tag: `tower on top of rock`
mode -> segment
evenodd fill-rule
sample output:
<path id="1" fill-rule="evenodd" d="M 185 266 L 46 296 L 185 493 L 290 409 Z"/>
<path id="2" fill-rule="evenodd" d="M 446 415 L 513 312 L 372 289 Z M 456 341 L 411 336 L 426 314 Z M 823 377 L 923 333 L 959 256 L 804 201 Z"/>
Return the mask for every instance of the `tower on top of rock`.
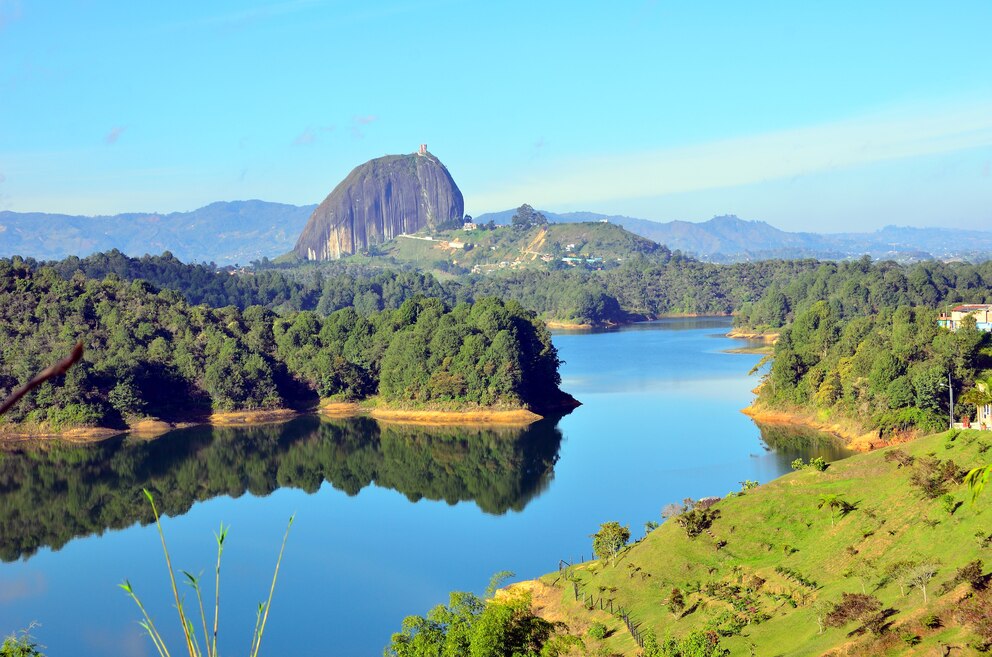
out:
<path id="1" fill-rule="evenodd" d="M 427 145 L 425 144 L 420 144 L 418 155 L 422 155 L 420 156 L 426 155 L 427 151 Z"/>

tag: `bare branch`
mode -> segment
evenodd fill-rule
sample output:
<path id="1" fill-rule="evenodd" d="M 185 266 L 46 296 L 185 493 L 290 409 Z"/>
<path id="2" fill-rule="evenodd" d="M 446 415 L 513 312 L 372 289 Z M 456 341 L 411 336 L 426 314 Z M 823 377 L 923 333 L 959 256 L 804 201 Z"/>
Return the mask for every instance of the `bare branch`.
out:
<path id="1" fill-rule="evenodd" d="M 83 342 L 77 342 L 70 355 L 45 369 L 23 386 L 13 391 L 0 405 L 0 415 L 2 415 L 12 407 L 26 394 L 31 390 L 51 378 L 65 374 L 71 366 L 81 359 L 83 352 Z"/>

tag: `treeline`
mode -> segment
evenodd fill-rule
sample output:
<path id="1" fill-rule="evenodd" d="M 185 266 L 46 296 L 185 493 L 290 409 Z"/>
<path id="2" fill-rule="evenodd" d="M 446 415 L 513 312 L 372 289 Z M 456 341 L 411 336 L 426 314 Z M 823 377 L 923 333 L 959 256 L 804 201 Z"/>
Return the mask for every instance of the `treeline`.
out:
<path id="1" fill-rule="evenodd" d="M 150 523 L 154 517 L 140 490 L 151 490 L 162 514 L 177 516 L 186 513 L 194 503 L 220 496 L 267 495 L 283 486 L 315 493 L 325 481 L 352 496 L 372 484 L 397 491 L 411 500 L 443 500 L 450 504 L 471 500 L 490 515 L 521 509 L 545 488 L 552 475 L 562 437 L 554 419 L 541 420 L 525 428 L 476 429 L 382 425 L 368 417 L 329 421 L 307 416 L 283 424 L 233 428 L 199 427 L 175 432 L 154 441 L 137 441 L 115 438 L 92 445 L 46 444 L 44 448 L 5 449 L 0 460 L 0 560 L 9 561 L 27 557 L 43 547 L 59 549 L 74 538 L 130 526 L 135 522 Z"/>
<path id="2" fill-rule="evenodd" d="M 978 265 L 929 261 L 903 267 L 891 261 L 873 262 L 866 257 L 857 261 L 845 262 L 825 262 L 805 271 L 797 270 L 792 277 L 772 281 L 760 300 L 740 305 L 736 318 L 737 325 L 759 329 L 775 329 L 786 325 L 819 302 L 826 302 L 833 316 L 843 319 L 864 316 L 901 306 L 919 306 L 934 308 L 953 303 L 992 303 L 992 260 Z"/>
<path id="3" fill-rule="evenodd" d="M 77 271 L 89 278 L 102 279 L 111 273 L 125 280 L 145 280 L 157 287 L 176 290 L 192 305 L 205 304 L 215 308 L 234 306 L 242 309 L 256 305 L 281 313 L 309 310 L 325 315 L 342 308 L 353 307 L 361 314 L 366 315 L 383 310 L 397 309 L 406 300 L 418 295 L 440 298 L 451 304 L 470 299 L 451 296 L 433 276 L 407 271 L 390 271 L 359 265 L 346 265 L 335 262 L 316 267 L 285 268 L 262 263 L 255 269 L 219 268 L 212 264 L 185 264 L 169 253 L 132 258 L 114 250 L 81 258 L 73 256 L 60 261 L 40 263 L 27 259 L 30 266 L 50 266 L 64 278 L 71 278 Z"/>
<path id="4" fill-rule="evenodd" d="M 490 296 L 514 300 L 551 321 L 598 324 L 619 323 L 671 314 L 729 314 L 758 299 L 773 285 L 784 286 L 801 274 L 815 269 L 820 263 L 811 260 L 758 262 L 724 265 L 702 263 L 675 252 L 662 263 L 637 256 L 627 259 L 622 266 L 602 272 L 573 269 L 554 271 L 521 270 L 460 277 L 441 281 L 430 275 L 411 271 L 387 270 L 343 262 L 309 263 L 293 267 L 262 264 L 251 270 L 218 269 L 212 265 L 183 264 L 169 253 L 132 259 L 115 250 L 81 259 L 74 257 L 48 264 L 66 279 L 79 272 L 90 278 L 102 278 L 112 273 L 125 280 L 143 279 L 158 287 L 176 290 L 191 304 L 204 303 L 213 307 L 233 306 L 244 309 L 255 304 L 281 314 L 310 310 L 322 316 L 350 306 L 361 316 L 396 308 L 417 294 L 441 299 L 451 305 Z M 28 260 L 34 268 L 41 264 Z"/>
<path id="5" fill-rule="evenodd" d="M 544 325 L 517 303 L 490 299 L 450 307 L 439 299 L 410 298 L 395 309 L 360 316 L 351 307 L 323 318 L 310 311 L 280 316 L 262 306 L 212 308 L 188 303 L 176 290 L 159 290 L 141 279 L 126 283 L 113 273 L 98 281 L 79 272 L 66 279 L 51 267 L 33 267 L 18 259 L 0 261 L 0 398 L 82 341 L 85 357 L 58 383 L 47 382 L 27 395 L 2 421 L 60 430 L 71 426 L 122 426 L 142 417 L 186 420 L 215 411 L 263 409 L 314 404 L 317 396 L 359 400 L 376 394 L 385 402 L 495 406 L 541 406 L 559 396 L 558 357 Z"/>
<path id="6" fill-rule="evenodd" d="M 884 432 L 912 428 L 933 432 L 949 426 L 951 387 L 957 400 L 955 415 L 974 414 L 974 407 L 961 403 L 962 393 L 972 387 L 981 370 L 992 367 L 992 334 L 977 330 L 973 319 L 955 332 L 937 327 L 937 311 L 921 306 L 884 307 L 880 312 L 850 317 L 835 302 L 818 301 L 797 314 L 791 324 L 783 330 L 775 346 L 772 366 L 759 391 L 759 402 L 775 406 L 797 405 L 857 419 L 867 428 L 877 428 Z"/>

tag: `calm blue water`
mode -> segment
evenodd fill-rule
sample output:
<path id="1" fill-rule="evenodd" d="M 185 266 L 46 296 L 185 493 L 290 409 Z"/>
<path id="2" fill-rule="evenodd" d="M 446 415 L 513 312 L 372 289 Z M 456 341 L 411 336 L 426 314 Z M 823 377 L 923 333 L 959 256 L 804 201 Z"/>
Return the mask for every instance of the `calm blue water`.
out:
<path id="1" fill-rule="evenodd" d="M 757 379 L 745 375 L 759 357 L 724 353 L 742 343 L 722 337 L 730 322 L 719 320 L 664 320 L 603 333 L 559 333 L 553 338 L 564 361 L 562 387 L 584 403 L 573 414 L 521 431 L 384 430 L 371 421 L 323 423 L 309 417 L 276 428 L 177 431 L 150 443 L 117 440 L 97 447 L 6 453 L 0 457 L 0 579 L 0 633 L 40 622 L 34 633 L 52 656 L 153 655 L 154 649 L 137 624 L 138 610 L 115 585 L 128 577 L 163 630 L 177 628 L 157 533 L 140 498 L 140 487 L 150 487 L 170 515 L 163 522 L 175 566 L 211 577 L 215 548 L 212 534 L 221 522 L 231 525 L 222 569 L 221 643 L 223 655 L 247 654 L 256 603 L 265 598 L 286 520 L 296 513 L 261 654 L 340 657 L 379 655 L 405 615 L 425 612 L 455 589 L 482 591 L 492 573 L 509 568 L 522 580 L 555 569 L 558 559 L 589 558 L 591 534 L 607 519 L 629 524 L 636 538 L 668 502 L 736 491 L 744 478 L 766 481 L 784 473 L 796 456 L 838 458 L 844 454 L 818 435 L 768 434 L 768 440 L 789 447 L 770 449 L 756 426 L 738 410 L 748 404 Z"/>

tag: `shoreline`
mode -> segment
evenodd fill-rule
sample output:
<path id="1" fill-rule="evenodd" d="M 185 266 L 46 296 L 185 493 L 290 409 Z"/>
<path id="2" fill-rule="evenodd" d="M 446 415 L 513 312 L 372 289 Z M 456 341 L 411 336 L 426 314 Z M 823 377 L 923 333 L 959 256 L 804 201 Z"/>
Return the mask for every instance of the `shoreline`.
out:
<path id="1" fill-rule="evenodd" d="M 592 323 L 573 323 L 546 319 L 542 320 L 549 329 L 558 330 L 594 330 L 616 328 L 666 319 L 718 318 L 728 318 L 734 316 L 729 313 L 724 314 L 718 313 L 663 313 L 656 315 L 648 315 L 640 316 L 636 319 L 616 322 Z M 728 337 L 749 337 L 751 334 L 737 336 L 728 333 Z M 777 339 L 778 333 L 767 334 Z M 764 334 L 755 333 L 756 337 Z M 758 337 L 752 339 L 767 339 Z M 738 330 L 734 329 L 731 333 Z"/>
<path id="2" fill-rule="evenodd" d="M 125 428 L 95 427 L 78 427 L 59 432 L 48 429 L 32 430 L 15 426 L 13 431 L 0 428 L 0 445 L 57 440 L 76 443 L 95 443 L 122 435 L 140 439 L 153 439 L 171 431 L 201 426 L 222 427 L 250 426 L 282 423 L 306 415 L 345 419 L 366 416 L 383 423 L 431 426 L 481 426 L 524 427 L 543 419 L 544 415 L 525 408 L 469 408 L 461 410 L 439 410 L 366 405 L 356 402 L 341 402 L 327 401 L 312 409 L 302 411 L 286 408 L 245 411 L 213 412 L 202 421 L 169 422 L 156 418 L 145 418 Z M 562 410 L 575 408 L 579 403 L 562 405 Z"/>
<path id="3" fill-rule="evenodd" d="M 913 432 L 897 433 L 887 437 L 880 436 L 878 430 L 864 431 L 863 427 L 855 426 L 852 421 L 842 418 L 833 421 L 818 419 L 802 409 L 775 409 L 760 405 L 753 404 L 740 411 L 757 423 L 764 424 L 800 426 L 831 434 L 842 440 L 847 448 L 859 452 L 868 452 L 892 445 L 909 441 L 917 435 Z"/>
<path id="4" fill-rule="evenodd" d="M 756 341 L 761 341 L 772 345 L 776 343 L 781 333 L 777 331 L 757 331 L 738 328 L 734 328 L 726 334 L 727 337 L 732 338 L 744 339 Z"/>
<path id="5" fill-rule="evenodd" d="M 472 426 L 483 425 L 524 427 L 544 418 L 544 416 L 525 408 L 474 408 L 459 410 L 445 410 L 406 408 L 393 408 L 381 406 L 366 406 L 356 402 L 323 402 L 316 411 L 319 415 L 330 418 L 346 418 L 364 416 L 370 417 L 382 423 L 430 426 L 454 426 L 463 425 Z"/>
<path id="6" fill-rule="evenodd" d="M 390 424 L 408 424 L 432 426 L 483 425 L 513 426 L 520 427 L 527 426 L 543 418 L 543 416 L 526 409 L 488 410 L 484 409 L 460 411 L 411 410 L 397 409 L 372 409 L 368 414 L 378 421 Z"/>

